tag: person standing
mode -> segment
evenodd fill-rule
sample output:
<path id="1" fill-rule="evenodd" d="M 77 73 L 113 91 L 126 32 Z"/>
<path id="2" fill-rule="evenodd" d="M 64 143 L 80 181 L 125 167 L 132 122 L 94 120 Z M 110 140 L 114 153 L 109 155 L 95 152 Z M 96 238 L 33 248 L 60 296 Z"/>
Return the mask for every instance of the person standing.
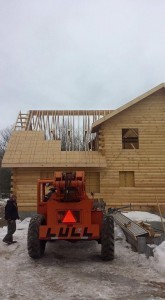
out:
<path id="1" fill-rule="evenodd" d="M 5 218 L 7 222 L 7 233 L 3 240 L 3 242 L 4 242 L 9 245 L 10 244 L 14 243 L 17 241 L 13 241 L 13 235 L 16 230 L 16 220 L 19 219 L 18 209 L 16 200 L 16 196 L 13 194 L 12 194 L 5 207 Z"/>

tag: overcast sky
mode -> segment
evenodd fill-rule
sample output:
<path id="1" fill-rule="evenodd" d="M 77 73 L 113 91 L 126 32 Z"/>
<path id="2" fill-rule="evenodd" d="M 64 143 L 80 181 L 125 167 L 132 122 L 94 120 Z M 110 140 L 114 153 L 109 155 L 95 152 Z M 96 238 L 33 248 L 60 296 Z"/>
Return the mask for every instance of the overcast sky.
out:
<path id="1" fill-rule="evenodd" d="M 14 123 L 20 110 L 25 113 L 32 109 L 50 109 L 54 110 L 63 109 L 115 109 L 159 84 L 165 81 L 165 0 L 31 0 L 0 0 L 0 116 L 0 131 Z"/>

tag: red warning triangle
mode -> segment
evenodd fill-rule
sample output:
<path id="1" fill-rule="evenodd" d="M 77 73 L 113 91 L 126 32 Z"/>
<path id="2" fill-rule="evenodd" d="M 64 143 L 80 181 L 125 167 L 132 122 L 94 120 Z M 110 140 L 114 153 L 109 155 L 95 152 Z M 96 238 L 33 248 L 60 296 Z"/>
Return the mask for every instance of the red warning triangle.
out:
<path id="1" fill-rule="evenodd" d="M 76 223 L 76 220 L 74 216 L 71 211 L 72 210 L 68 210 L 65 216 L 64 217 L 63 221 L 61 222 L 66 223 Z"/>

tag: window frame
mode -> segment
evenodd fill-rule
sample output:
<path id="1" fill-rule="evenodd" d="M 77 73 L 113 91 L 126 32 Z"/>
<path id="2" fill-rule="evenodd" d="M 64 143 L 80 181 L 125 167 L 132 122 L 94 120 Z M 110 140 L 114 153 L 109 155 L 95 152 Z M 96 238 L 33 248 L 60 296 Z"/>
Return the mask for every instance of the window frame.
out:
<path id="1" fill-rule="evenodd" d="M 139 149 L 139 129 L 137 128 L 122 128 L 122 149 L 127 150 L 132 150 Z M 125 137 L 125 135 L 130 135 L 130 136 Z M 132 132 L 132 136 L 131 137 L 131 132 Z"/>
<path id="2" fill-rule="evenodd" d="M 119 171 L 119 187 L 122 188 L 134 188 L 135 186 L 135 171 Z"/>

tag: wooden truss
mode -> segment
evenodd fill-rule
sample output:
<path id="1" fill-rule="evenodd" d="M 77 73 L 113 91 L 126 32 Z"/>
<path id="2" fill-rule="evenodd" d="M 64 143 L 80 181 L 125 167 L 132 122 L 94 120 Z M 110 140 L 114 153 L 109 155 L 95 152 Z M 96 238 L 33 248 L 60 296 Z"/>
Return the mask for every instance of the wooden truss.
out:
<path id="1" fill-rule="evenodd" d="M 111 112 L 110 110 L 48 110 L 31 110 L 26 114 L 19 113 L 15 126 L 15 130 L 34 131 L 44 131 L 45 135 L 45 139 L 50 140 L 61 140 L 61 150 L 66 150 L 71 151 L 78 150 L 82 150 L 86 151 L 90 150 L 97 150 L 96 135 L 95 133 L 91 133 L 92 123 L 103 117 Z"/>

